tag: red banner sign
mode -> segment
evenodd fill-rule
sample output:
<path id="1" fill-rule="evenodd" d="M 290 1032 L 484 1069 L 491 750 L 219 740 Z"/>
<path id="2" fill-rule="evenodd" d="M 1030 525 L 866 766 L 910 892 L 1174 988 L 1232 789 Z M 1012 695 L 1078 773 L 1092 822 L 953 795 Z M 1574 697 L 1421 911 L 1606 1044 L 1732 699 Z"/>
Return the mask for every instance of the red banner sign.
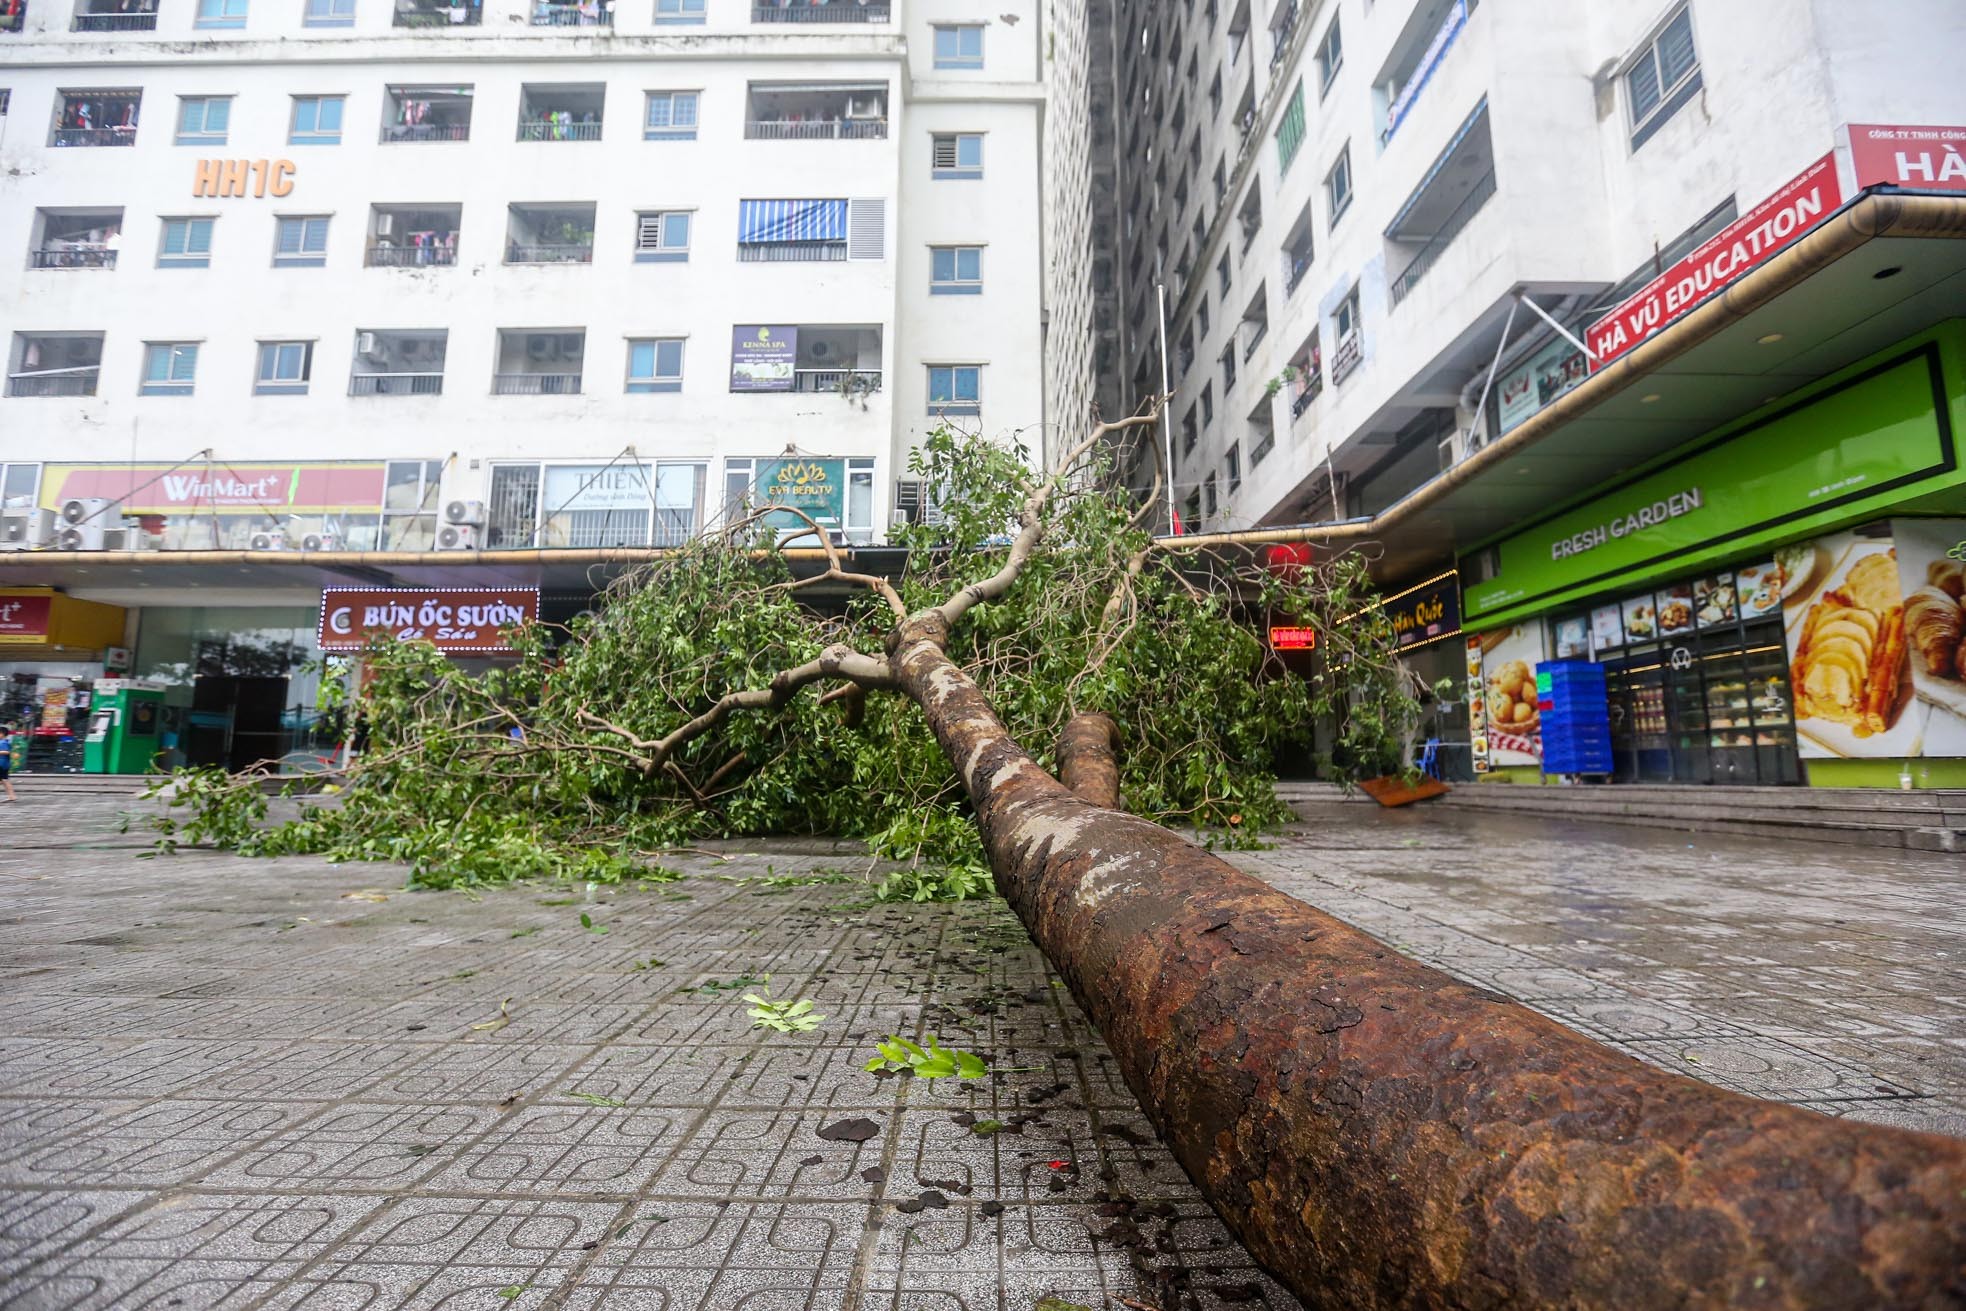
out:
<path id="1" fill-rule="evenodd" d="M 1833 155 L 1828 153 L 1745 216 L 1735 221 L 1593 325 L 1586 338 L 1596 368 L 1621 355 L 1813 228 L 1841 205 L 1843 197 Z"/>
<path id="2" fill-rule="evenodd" d="M 1294 626 L 1272 626 L 1269 631 L 1272 648 L 1276 650 L 1310 650 L 1316 647 L 1316 633 L 1313 628 Z"/>
<path id="3" fill-rule="evenodd" d="M 229 465 L 194 462 L 176 467 L 160 464 L 47 465 L 44 474 L 40 504 L 57 511 L 67 499 L 98 497 L 119 501 L 121 514 L 164 514 L 214 509 L 290 513 L 377 513 L 382 505 L 385 479 L 384 463 L 256 463 Z"/>
<path id="4" fill-rule="evenodd" d="M 1966 191 L 1966 127 L 1911 126 L 1852 124 L 1847 129 L 1857 188 L 1882 184 L 1918 190 Z"/>
<path id="5" fill-rule="evenodd" d="M 537 621 L 538 589 L 409 589 L 323 589 L 318 643 L 323 651 L 353 651 L 361 649 L 373 634 L 380 633 L 399 640 L 427 639 L 443 651 L 482 654 L 510 651 L 503 630 Z"/>
<path id="6" fill-rule="evenodd" d="M 53 598 L 49 595 L 0 595 L 0 643 L 38 643 L 46 640 L 49 632 Z"/>

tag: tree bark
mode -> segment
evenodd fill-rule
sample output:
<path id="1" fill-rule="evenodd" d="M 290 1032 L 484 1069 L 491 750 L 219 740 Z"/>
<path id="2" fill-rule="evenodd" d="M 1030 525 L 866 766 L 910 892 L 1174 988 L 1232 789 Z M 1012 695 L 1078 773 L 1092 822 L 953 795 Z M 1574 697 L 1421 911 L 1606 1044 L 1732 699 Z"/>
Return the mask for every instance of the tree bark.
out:
<path id="1" fill-rule="evenodd" d="M 1058 753 L 1059 781 L 1076 796 L 1094 806 L 1115 810 L 1122 808 L 1118 756 L 1119 728 L 1109 715 L 1099 712 L 1075 714 L 1061 733 Z"/>
<path id="2" fill-rule="evenodd" d="M 888 652 L 902 690 L 918 703 L 972 798 L 999 887 L 1105 1037 L 1127 1081 L 1182 1164 L 1253 1253 L 1312 1308 L 1362 1308 L 1930 1308 L 1966 1305 L 1966 1142 L 1851 1122 L 1722 1091 L 1619 1055 L 1493 992 L 1461 983 L 1260 882 L 1146 820 L 1094 804 L 1051 778 L 1012 740 L 979 689 L 942 654 L 951 619 L 929 611 L 898 626 Z"/>

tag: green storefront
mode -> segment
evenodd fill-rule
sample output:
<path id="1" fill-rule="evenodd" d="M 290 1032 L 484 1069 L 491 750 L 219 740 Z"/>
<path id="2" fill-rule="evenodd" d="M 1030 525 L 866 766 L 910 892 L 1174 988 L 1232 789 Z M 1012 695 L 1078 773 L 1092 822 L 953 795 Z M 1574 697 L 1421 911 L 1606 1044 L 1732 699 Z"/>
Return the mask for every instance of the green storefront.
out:
<path id="1" fill-rule="evenodd" d="M 1612 704 L 1614 782 L 1966 787 L 1966 476 L 1959 447 L 1966 420 L 1966 321 L 1953 319 L 1686 445 L 1461 558 L 1465 642 L 1477 772 L 1521 777 L 1541 774 L 1534 693 L 1521 676 L 1540 659 L 1589 659 L 1605 666 Z"/>

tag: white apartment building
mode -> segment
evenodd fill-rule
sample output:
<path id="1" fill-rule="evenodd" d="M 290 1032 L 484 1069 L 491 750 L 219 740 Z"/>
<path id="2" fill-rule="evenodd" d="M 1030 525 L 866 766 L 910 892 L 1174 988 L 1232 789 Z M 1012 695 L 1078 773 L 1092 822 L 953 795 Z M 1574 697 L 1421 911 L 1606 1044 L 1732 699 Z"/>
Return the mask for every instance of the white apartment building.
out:
<path id="1" fill-rule="evenodd" d="M 1121 246 L 1128 399 L 1160 389 L 1156 284 L 1167 285 L 1166 343 L 1175 398 L 1169 421 L 1184 526 L 1214 529 L 1341 519 L 1378 512 L 1481 446 L 1500 426 L 1493 387 L 1483 414 L 1474 413 L 1512 307 L 1517 308 L 1498 374 L 1508 375 L 1558 339 L 1518 294 L 1575 332 L 1830 149 L 1841 124 L 1966 122 L 1957 64 L 1966 43 L 1966 8 L 1943 0 L 1894 0 L 1857 6 L 1818 0 L 1239 0 L 1125 0 L 1119 7 L 1121 161 L 1126 230 Z"/>
<path id="2" fill-rule="evenodd" d="M 796 502 L 847 544 L 872 545 L 923 502 L 906 464 L 922 435 L 946 420 L 1043 447 L 1052 389 L 1082 413 L 1090 393 L 1090 300 L 1077 289 L 1087 257 L 1045 249 L 1045 188 L 1085 188 L 1086 168 L 1047 169 L 1046 142 L 1087 123 L 1084 31 L 1064 31 L 1032 0 L 11 0 L 0 13 L 0 251 L 0 331 L 6 355 L 0 450 L 7 520 L 0 581 L 128 607 L 136 673 L 187 659 L 147 650 L 140 614 L 190 606 L 239 612 L 207 626 L 290 631 L 308 649 L 324 582 L 534 584 L 571 614 L 599 581 L 573 552 L 667 546 L 712 526 L 744 499 Z M 11 673 L 84 676 L 102 660 L 45 646 Z M 197 568 L 172 552 L 246 551 L 247 565 Z M 510 551 L 567 551 L 566 566 L 514 563 Z M 1046 318 L 1055 299 L 1063 348 L 1047 370 Z"/>

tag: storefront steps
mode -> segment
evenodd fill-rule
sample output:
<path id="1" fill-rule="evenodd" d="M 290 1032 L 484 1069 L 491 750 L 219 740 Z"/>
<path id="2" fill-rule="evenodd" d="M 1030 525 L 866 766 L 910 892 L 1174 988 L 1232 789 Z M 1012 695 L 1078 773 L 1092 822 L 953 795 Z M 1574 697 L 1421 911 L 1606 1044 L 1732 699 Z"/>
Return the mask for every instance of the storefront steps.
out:
<path id="1" fill-rule="evenodd" d="M 29 772 L 13 774 L 12 780 L 21 794 L 42 797 L 70 795 L 87 796 L 113 795 L 138 796 L 154 779 L 131 774 L 99 774 L 72 772 Z"/>
<path id="2" fill-rule="evenodd" d="M 1908 791 L 1857 788 L 1723 787 L 1624 785 L 1551 787 L 1462 783 L 1445 796 L 1417 808 L 1439 806 L 1663 828 L 1943 852 L 1966 851 L 1966 789 L 1928 789 Z M 1370 802 L 1362 792 L 1346 793 L 1334 784 L 1288 781 L 1277 784 L 1277 796 L 1306 818 L 1314 808 L 1338 801 Z"/>

